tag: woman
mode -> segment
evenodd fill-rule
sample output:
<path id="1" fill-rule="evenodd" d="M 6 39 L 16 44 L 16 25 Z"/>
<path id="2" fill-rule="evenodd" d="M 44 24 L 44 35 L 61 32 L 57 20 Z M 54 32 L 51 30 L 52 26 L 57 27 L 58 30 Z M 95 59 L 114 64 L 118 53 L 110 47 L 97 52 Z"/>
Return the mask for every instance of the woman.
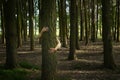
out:
<path id="1" fill-rule="evenodd" d="M 59 39 L 57 38 L 56 37 L 57 41 L 57 45 L 53 48 L 50 48 L 50 52 L 52 53 L 56 51 L 60 48 L 61 48 L 61 43 Z M 43 27 L 41 31 L 38 36 L 39 40 L 40 39 L 43 33 L 49 30 L 49 28 L 47 27 Z"/>

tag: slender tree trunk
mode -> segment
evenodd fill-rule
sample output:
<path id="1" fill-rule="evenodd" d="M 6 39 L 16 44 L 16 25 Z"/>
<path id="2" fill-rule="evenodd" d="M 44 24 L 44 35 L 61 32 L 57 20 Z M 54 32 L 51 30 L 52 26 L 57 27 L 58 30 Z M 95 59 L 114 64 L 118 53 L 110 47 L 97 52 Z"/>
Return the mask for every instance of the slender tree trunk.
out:
<path id="1" fill-rule="evenodd" d="M 5 21 L 5 25 L 6 39 L 6 62 L 5 66 L 7 69 L 11 69 L 15 68 L 17 63 L 16 60 L 17 56 L 16 58 L 17 54 L 17 48 L 16 50 L 17 46 L 17 33 L 16 20 L 15 16 L 16 12 L 16 0 L 6 0 L 8 1 L 5 0 L 4 3 L 4 11 Z"/>
<path id="2" fill-rule="evenodd" d="M 75 51 L 76 47 L 76 0 L 70 0 L 70 50 L 68 58 L 68 60 L 72 60 L 76 59 Z"/>
<path id="3" fill-rule="evenodd" d="M 84 30 L 83 21 L 84 23 L 83 17 L 83 13 L 84 15 L 83 10 L 83 3 L 82 5 L 83 1 L 81 0 L 80 1 L 80 40 L 81 42 L 84 38 Z"/>
<path id="4" fill-rule="evenodd" d="M 86 39 L 85 45 L 87 45 L 89 40 L 88 35 L 88 31 L 87 18 L 87 9 L 86 0 L 83 0 L 83 3 L 85 15 L 85 41 Z"/>
<path id="5" fill-rule="evenodd" d="M 22 45 L 22 34 L 21 29 L 22 25 L 21 12 L 21 4 L 20 0 L 18 0 L 17 3 L 17 32 L 18 36 L 17 34 L 18 38 L 18 43 L 17 47 L 21 47 Z"/>
<path id="6" fill-rule="evenodd" d="M 2 4 L 1 9 L 1 24 L 2 36 L 2 44 L 5 44 L 5 26 L 4 13 L 4 9 Z"/>
<path id="7" fill-rule="evenodd" d="M 119 0 L 116 1 L 117 3 L 116 2 L 117 6 L 117 22 L 116 20 L 117 24 L 117 42 L 119 42 L 120 40 L 120 24 L 119 26 L 120 22 L 120 1 Z"/>
<path id="8" fill-rule="evenodd" d="M 66 8 L 66 0 L 58 0 L 59 16 L 59 21 L 60 33 L 59 31 L 61 42 L 63 47 L 67 47 L 67 21 Z"/>
<path id="9" fill-rule="evenodd" d="M 95 39 L 96 35 L 95 37 L 96 32 L 95 23 L 95 0 L 92 0 L 91 5 L 92 3 L 92 14 L 91 18 L 92 16 L 91 20 L 92 20 L 91 28 L 92 32 L 91 30 L 92 34 L 91 32 L 91 38 L 92 42 L 95 42 Z"/>
<path id="10" fill-rule="evenodd" d="M 22 28 L 24 41 L 27 41 L 27 17 L 28 7 L 27 3 L 28 5 L 28 0 L 24 0 L 23 2 L 23 6 L 22 10 L 23 8 L 22 17 Z"/>
<path id="11" fill-rule="evenodd" d="M 112 7 L 111 0 L 102 0 L 102 16 L 103 30 L 103 40 L 104 54 L 104 65 L 107 69 L 108 68 L 114 69 L 116 66 L 114 62 L 113 55 L 113 50 L 112 52 L 113 49 L 112 44 L 112 40 L 111 29 L 113 25 L 112 22 L 112 11 L 111 13 Z"/>
<path id="12" fill-rule="evenodd" d="M 80 49 L 79 38 L 79 34 L 78 21 L 78 15 L 79 17 L 78 12 L 78 7 L 79 3 L 78 0 L 77 0 L 76 7 L 76 49 L 80 50 L 78 49 Z"/>
<path id="13" fill-rule="evenodd" d="M 42 36 L 42 71 L 41 80 L 58 80 L 56 79 L 57 71 L 57 65 L 56 52 L 49 52 L 50 48 L 51 48 L 55 47 L 56 43 L 56 33 L 55 35 L 56 31 L 56 0 L 42 0 L 41 15 L 42 15 L 41 18 L 41 26 L 44 27 L 49 27 L 49 31 L 48 32 L 44 32 Z"/>
<path id="14" fill-rule="evenodd" d="M 34 3 L 33 5 L 33 0 L 29 0 L 29 24 L 30 36 L 30 50 L 34 50 L 34 30 L 33 26 L 34 14 L 34 5 L 33 7 Z"/>

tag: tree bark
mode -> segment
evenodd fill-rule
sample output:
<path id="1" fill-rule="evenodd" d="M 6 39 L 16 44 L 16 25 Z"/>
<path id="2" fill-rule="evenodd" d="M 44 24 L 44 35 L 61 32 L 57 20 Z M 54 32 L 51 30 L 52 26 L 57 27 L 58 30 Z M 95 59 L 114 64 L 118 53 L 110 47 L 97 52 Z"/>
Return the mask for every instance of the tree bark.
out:
<path id="1" fill-rule="evenodd" d="M 112 12 L 112 7 L 111 0 L 102 0 L 102 18 L 103 32 L 103 42 L 104 52 L 103 50 L 104 56 L 104 65 L 107 69 L 108 68 L 114 69 L 116 67 L 113 57 L 113 53 L 112 49 L 113 51 L 112 40 L 111 29 L 113 25 L 112 22 L 112 14 L 111 10 Z"/>
<path id="2" fill-rule="evenodd" d="M 70 51 L 68 56 L 68 60 L 72 60 L 76 59 L 75 51 L 76 49 L 76 0 L 70 0 Z"/>
<path id="3" fill-rule="evenodd" d="M 34 50 L 34 30 L 33 26 L 34 14 L 34 5 L 33 7 L 34 3 L 33 5 L 33 0 L 29 0 L 29 28 L 30 32 L 29 30 L 30 34 L 30 50 Z"/>
<path id="4" fill-rule="evenodd" d="M 41 15 L 41 26 L 44 27 L 48 27 L 49 29 L 49 31 L 43 33 L 42 38 L 42 71 L 41 80 L 56 80 L 57 69 L 57 65 L 56 52 L 49 52 L 50 48 L 51 48 L 55 47 L 56 43 L 56 0 L 42 0 Z"/>
<path id="5" fill-rule="evenodd" d="M 6 0 L 8 1 L 5 0 L 4 3 L 4 9 L 5 21 L 5 25 L 6 39 L 6 62 L 5 67 L 8 69 L 12 69 L 16 67 L 17 61 L 16 63 L 17 55 L 17 48 L 16 50 L 17 46 L 17 33 L 16 20 L 15 16 L 16 12 L 16 0 Z"/>

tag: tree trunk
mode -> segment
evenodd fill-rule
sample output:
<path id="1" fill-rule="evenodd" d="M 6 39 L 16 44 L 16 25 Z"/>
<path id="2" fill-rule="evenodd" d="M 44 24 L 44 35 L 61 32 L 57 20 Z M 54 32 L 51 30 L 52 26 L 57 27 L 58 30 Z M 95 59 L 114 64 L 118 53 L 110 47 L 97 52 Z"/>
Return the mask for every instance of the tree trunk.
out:
<path id="1" fill-rule="evenodd" d="M 80 48 L 79 39 L 79 35 L 77 34 L 79 34 L 78 21 L 78 15 L 79 17 L 78 13 L 78 9 L 79 1 L 77 0 L 76 7 L 76 49 L 79 50 Z"/>
<path id="2" fill-rule="evenodd" d="M 91 5 L 92 3 L 92 10 L 91 21 L 92 19 L 91 23 L 92 21 L 91 28 L 92 31 L 91 32 L 91 38 L 92 42 L 95 42 L 95 39 L 96 35 L 95 37 L 96 32 L 95 23 L 95 2 L 96 1 L 92 0 Z"/>
<path id="3" fill-rule="evenodd" d="M 56 52 L 49 52 L 50 48 L 51 48 L 55 47 L 56 43 L 56 0 L 42 0 L 41 15 L 42 15 L 41 18 L 41 26 L 44 27 L 49 27 L 49 31 L 43 33 L 42 38 L 42 71 L 41 80 L 56 80 L 56 76 L 57 72 L 56 73 L 57 69 L 57 65 Z"/>
<path id="4" fill-rule="evenodd" d="M 34 14 L 34 5 L 33 7 L 34 3 L 33 5 L 33 0 L 29 0 L 29 28 L 30 32 L 29 30 L 30 34 L 30 50 L 34 50 L 34 31 L 33 26 Z"/>
<path id="5" fill-rule="evenodd" d="M 111 13 L 112 7 L 111 0 L 102 0 L 102 21 L 103 25 L 102 23 L 103 27 L 103 40 L 104 54 L 104 65 L 107 69 L 108 68 L 114 69 L 116 65 L 115 65 L 113 57 L 113 53 L 112 48 L 113 50 L 112 43 L 111 29 L 113 25 L 112 22 L 112 11 Z"/>
<path id="6" fill-rule="evenodd" d="M 117 3 L 116 2 L 117 6 L 117 22 L 116 20 L 117 24 L 117 42 L 119 42 L 120 40 L 120 1 L 119 0 L 116 1 Z"/>
<path id="7" fill-rule="evenodd" d="M 60 18 L 61 22 L 60 20 L 61 24 L 60 28 L 61 27 L 60 29 L 62 30 L 59 32 L 61 32 L 60 35 L 61 33 L 60 37 L 62 42 L 62 46 L 65 47 L 67 47 L 67 35 L 66 30 L 67 32 L 66 28 L 67 30 L 67 21 L 66 8 L 66 0 L 60 0 L 60 6 L 61 10 L 60 8 L 61 11 L 59 12 L 60 14 L 61 20 Z"/>
<path id="8" fill-rule="evenodd" d="M 87 45 L 89 40 L 88 34 L 88 30 L 87 17 L 87 9 L 86 0 L 83 0 L 84 11 L 85 15 L 84 13 L 85 17 L 85 41 L 86 39 L 85 45 Z"/>
<path id="9" fill-rule="evenodd" d="M 72 60 L 76 59 L 75 51 L 76 47 L 76 0 L 70 0 L 70 50 L 68 58 L 68 60 Z"/>
<path id="10" fill-rule="evenodd" d="M 18 38 L 18 43 L 17 47 L 21 47 L 22 45 L 22 34 L 21 29 L 22 25 L 21 12 L 21 1 L 19 0 L 17 2 L 17 32 L 18 36 L 17 34 Z"/>
<path id="11" fill-rule="evenodd" d="M 1 39 L 2 37 L 2 44 L 5 44 L 5 24 L 4 15 L 4 11 L 3 6 L 2 4 L 1 11 L 1 25 L 2 35 Z"/>
<path id="12" fill-rule="evenodd" d="M 16 20 L 15 16 L 16 12 L 16 0 L 6 0 L 8 1 L 4 1 L 4 11 L 5 21 L 5 25 L 6 39 L 6 62 L 5 66 L 7 69 L 11 69 L 15 68 L 17 63 L 16 64 L 17 48 L 16 50 L 17 46 L 17 33 Z"/>
<path id="13" fill-rule="evenodd" d="M 84 40 L 84 28 L 83 21 L 84 23 L 83 16 L 84 16 L 83 9 L 83 2 L 84 1 L 80 0 L 80 41 Z"/>
<path id="14" fill-rule="evenodd" d="M 23 4 L 22 8 L 23 12 L 22 10 L 22 27 L 23 35 L 22 33 L 24 41 L 27 41 L 27 17 L 28 7 L 27 3 L 28 5 L 28 0 L 25 0 L 21 2 L 23 2 L 22 6 Z"/>

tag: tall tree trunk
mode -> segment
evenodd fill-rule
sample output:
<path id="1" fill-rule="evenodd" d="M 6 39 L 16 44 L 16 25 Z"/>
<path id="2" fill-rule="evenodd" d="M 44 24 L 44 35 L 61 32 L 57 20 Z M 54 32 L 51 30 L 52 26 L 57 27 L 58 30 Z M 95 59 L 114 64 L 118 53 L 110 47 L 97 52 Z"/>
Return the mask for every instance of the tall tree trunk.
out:
<path id="1" fill-rule="evenodd" d="M 56 0 L 42 0 L 41 15 L 42 15 L 41 18 L 41 26 L 44 27 L 49 27 L 49 31 L 43 33 L 42 38 L 42 71 L 41 80 L 56 80 L 56 76 L 57 72 L 56 73 L 57 68 L 57 64 L 56 60 L 57 62 L 56 56 L 56 52 L 49 52 L 50 48 L 55 47 L 56 43 L 56 33 L 55 35 L 56 31 Z"/>
<path id="2" fill-rule="evenodd" d="M 6 39 L 6 62 L 5 67 L 9 69 L 11 69 L 15 68 L 17 63 L 16 64 L 17 48 L 16 50 L 17 44 L 17 32 L 16 21 L 14 20 L 16 20 L 15 16 L 16 12 L 16 0 L 6 0 L 8 1 L 5 0 L 4 3 L 4 11 L 5 21 L 5 25 Z"/>
<path id="3" fill-rule="evenodd" d="M 91 5 L 92 3 L 92 13 L 91 18 L 92 22 L 91 20 L 92 24 L 91 25 L 91 31 L 92 29 L 91 34 L 91 38 L 92 42 L 95 42 L 95 39 L 96 35 L 95 37 L 96 32 L 95 23 L 95 0 L 92 0 Z"/>
<path id="4" fill-rule="evenodd" d="M 117 9 L 117 22 L 116 20 L 117 24 L 117 42 L 119 42 L 120 40 L 120 1 L 119 0 L 115 1 L 118 3 L 116 3 L 117 7 L 116 5 Z"/>
<path id="5" fill-rule="evenodd" d="M 77 34 L 79 34 L 78 21 L 78 15 L 79 17 L 78 13 L 78 9 L 79 1 L 77 0 L 76 5 L 76 49 L 80 50 L 78 49 L 80 49 L 79 40 L 79 35 Z"/>
<path id="6" fill-rule="evenodd" d="M 68 60 L 72 60 L 76 59 L 75 51 L 76 47 L 76 3 L 77 5 L 76 0 L 70 0 L 70 50 L 68 58 Z"/>
<path id="7" fill-rule="evenodd" d="M 18 43 L 17 47 L 21 47 L 22 45 L 22 34 L 21 29 L 22 25 L 21 12 L 21 1 L 19 0 L 17 2 L 17 32 L 18 36 L 17 34 L 18 38 Z"/>
<path id="8" fill-rule="evenodd" d="M 22 14 L 22 25 L 23 37 L 24 41 L 27 41 L 27 17 L 28 7 L 27 3 L 28 5 L 28 0 L 24 0 L 22 6 L 23 4 L 22 8 L 23 6 L 22 11 L 23 9 Z"/>
<path id="9" fill-rule="evenodd" d="M 83 1 L 84 11 L 85 15 L 84 13 L 85 17 L 85 41 L 86 39 L 85 45 L 87 45 L 89 40 L 88 34 L 88 30 L 87 17 L 87 7 L 86 2 L 88 1 L 84 0 Z"/>
<path id="10" fill-rule="evenodd" d="M 33 5 L 33 0 L 29 0 L 29 24 L 30 36 L 30 50 L 34 50 L 34 30 L 33 26 L 34 14 L 34 5 L 33 7 L 34 3 Z"/>
<path id="11" fill-rule="evenodd" d="M 61 22 L 60 26 L 61 32 L 60 30 L 61 34 L 60 32 L 61 35 L 60 35 L 62 43 L 63 48 L 64 47 L 67 47 L 67 31 L 66 33 L 67 29 L 66 31 L 67 27 L 67 21 L 66 8 L 66 0 L 60 0 L 59 3 L 60 3 L 60 7 L 58 8 L 61 8 L 59 12 L 59 17 L 61 18 L 60 21 L 61 19 L 60 23 Z"/>
<path id="12" fill-rule="evenodd" d="M 116 65 L 115 65 L 113 57 L 113 50 L 112 52 L 113 49 L 112 44 L 112 40 L 111 29 L 113 25 L 112 22 L 112 11 L 111 13 L 112 7 L 111 0 L 102 0 L 102 17 L 103 31 L 103 40 L 104 54 L 104 65 L 107 69 L 108 68 L 114 69 Z"/>
<path id="13" fill-rule="evenodd" d="M 83 1 L 84 0 L 80 0 L 80 40 L 81 42 L 84 38 L 84 28 L 83 21 L 84 23 L 83 16 L 84 14 L 83 11 L 84 13 L 83 8 L 83 3 L 82 5 Z"/>
<path id="14" fill-rule="evenodd" d="M 5 44 L 5 26 L 4 13 L 4 9 L 2 4 L 1 9 L 1 24 L 2 36 L 2 44 Z"/>

